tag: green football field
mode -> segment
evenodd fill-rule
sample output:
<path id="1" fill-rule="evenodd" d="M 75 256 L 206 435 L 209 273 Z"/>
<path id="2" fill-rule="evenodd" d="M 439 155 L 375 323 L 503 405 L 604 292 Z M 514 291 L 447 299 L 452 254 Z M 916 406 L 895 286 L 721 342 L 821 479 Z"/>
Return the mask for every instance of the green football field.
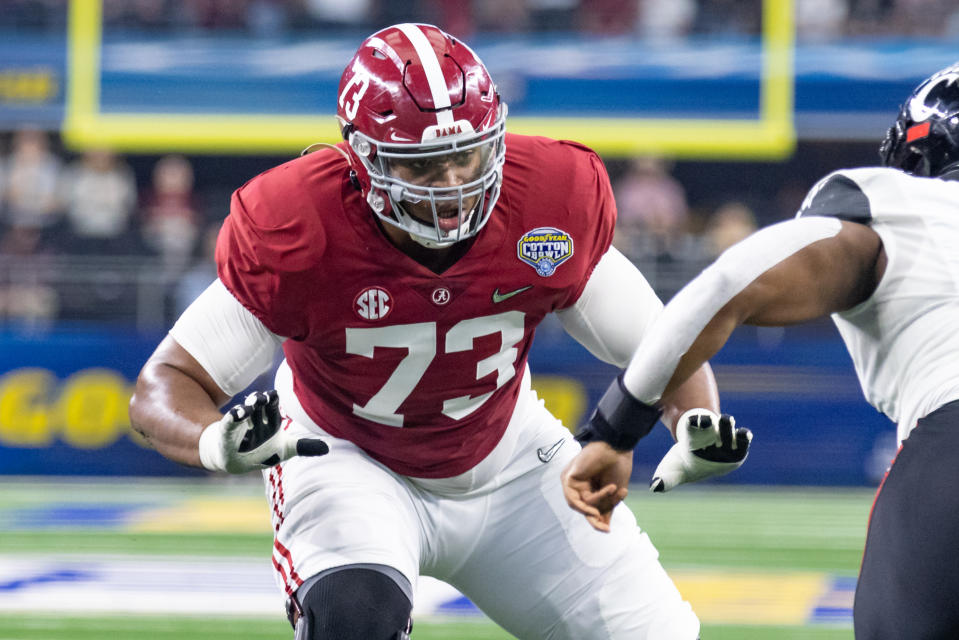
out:
<path id="1" fill-rule="evenodd" d="M 671 493 L 652 495 L 636 487 L 628 502 L 660 551 L 661 559 L 703 621 L 702 640 L 827 640 L 852 638 L 849 610 L 873 491 L 868 489 L 704 487 L 685 487 Z M 261 488 L 255 483 L 68 483 L 0 481 L 0 564 L 50 554 L 60 557 L 194 557 L 247 560 L 268 557 L 271 540 L 265 509 L 259 511 Z M 203 613 L 163 614 L 98 613 L 62 610 L 55 599 L 35 610 L 4 610 L 2 599 L 25 582 L 0 575 L 0 640 L 171 639 L 188 640 L 292 638 L 283 616 L 218 616 L 215 610 Z M 413 640 L 496 640 L 512 638 L 482 616 L 431 615 L 416 619 Z M 132 526 L 117 519 L 115 508 L 168 505 L 152 512 L 153 521 Z M 184 526 L 156 526 L 173 520 Z M 217 504 L 217 509 L 195 507 Z M 177 504 L 193 505 L 184 511 Z"/>

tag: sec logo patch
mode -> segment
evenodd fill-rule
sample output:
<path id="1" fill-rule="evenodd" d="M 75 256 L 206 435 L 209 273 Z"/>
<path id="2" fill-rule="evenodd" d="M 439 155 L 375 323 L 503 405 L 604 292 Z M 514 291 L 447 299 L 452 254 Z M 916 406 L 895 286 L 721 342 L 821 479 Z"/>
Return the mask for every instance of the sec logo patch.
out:
<path id="1" fill-rule="evenodd" d="M 366 320 L 379 320 L 388 316 L 392 309 L 393 302 L 390 293 L 384 288 L 375 286 L 366 288 L 358 294 L 354 300 L 354 311 L 360 317 Z"/>

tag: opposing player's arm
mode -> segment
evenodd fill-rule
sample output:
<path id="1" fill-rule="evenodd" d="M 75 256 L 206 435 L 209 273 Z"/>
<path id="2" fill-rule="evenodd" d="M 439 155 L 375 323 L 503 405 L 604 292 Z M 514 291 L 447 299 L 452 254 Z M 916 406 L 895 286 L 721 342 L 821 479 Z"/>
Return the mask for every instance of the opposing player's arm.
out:
<path id="1" fill-rule="evenodd" d="M 587 426 L 608 446 L 592 447 L 593 442 L 564 470 L 563 485 L 567 501 L 597 529 L 608 530 L 611 508 L 621 494 L 610 471 L 623 464 L 609 449 L 629 449 L 655 425 L 663 399 L 680 390 L 721 347 L 739 324 L 780 325 L 802 322 L 835 311 L 846 310 L 865 300 L 874 290 L 885 266 L 880 237 L 866 226 L 830 218 L 811 218 L 784 222 L 762 230 L 727 251 L 717 261 L 680 291 L 652 324 L 623 375 L 610 387 Z M 751 434 L 733 423 L 713 420 L 710 430 L 701 429 L 699 420 L 681 426 L 679 442 L 666 456 L 657 469 L 652 488 L 659 490 L 732 470 L 744 461 Z M 705 448 L 701 440 L 714 442 Z"/>
<path id="2" fill-rule="evenodd" d="M 599 359 L 622 368 L 626 366 L 634 354 L 644 334 L 662 310 L 662 303 L 638 269 L 614 247 L 600 259 L 576 304 L 557 313 L 566 331 Z M 632 468 L 632 448 L 616 449 L 605 441 L 585 443 L 584 449 L 574 464 L 564 470 L 563 488 L 571 505 L 583 513 L 595 528 L 607 531 L 613 507 L 627 495 Z M 709 412 L 718 411 L 719 401 L 714 377 L 708 364 L 703 363 L 693 375 L 673 392 L 664 403 L 663 421 L 675 435 L 680 416 L 692 409 Z"/>
<path id="3" fill-rule="evenodd" d="M 886 258 L 880 238 L 875 231 L 863 224 L 836 221 L 841 227 L 835 235 L 814 241 L 777 262 L 746 285 L 717 310 L 681 357 L 662 394 L 667 397 L 695 372 L 700 364 L 713 356 L 725 343 L 734 329 L 740 325 L 785 326 L 804 322 L 836 312 L 847 310 L 866 300 L 876 288 L 885 268 Z M 737 259 L 723 257 L 715 264 L 722 269 L 736 269 Z M 785 231 L 803 221 L 797 220 L 784 223 Z M 757 247 L 765 240 L 761 237 L 756 237 L 749 242 Z"/>
<path id="4" fill-rule="evenodd" d="M 624 369 L 635 353 L 643 336 L 663 309 L 663 304 L 640 271 L 619 251 L 611 247 L 598 263 L 578 300 L 569 308 L 559 311 L 557 315 L 568 334 L 601 360 Z M 718 412 L 719 402 L 715 380 L 708 363 L 703 363 L 684 384 L 680 385 L 664 399 L 662 420 L 675 435 L 675 425 L 680 415 L 691 408 L 705 408 Z"/>

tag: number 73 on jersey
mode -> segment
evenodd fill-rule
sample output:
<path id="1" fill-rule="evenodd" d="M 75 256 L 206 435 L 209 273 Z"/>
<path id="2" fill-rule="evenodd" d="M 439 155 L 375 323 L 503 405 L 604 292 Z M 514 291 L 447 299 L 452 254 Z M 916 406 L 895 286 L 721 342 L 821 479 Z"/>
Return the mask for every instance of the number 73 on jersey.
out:
<path id="1" fill-rule="evenodd" d="M 436 322 L 415 323 L 368 328 L 346 328 L 346 353 L 372 358 L 376 347 L 402 348 L 408 351 L 383 385 L 365 405 L 353 404 L 353 413 L 365 419 L 385 425 L 403 427 L 404 416 L 396 411 L 413 391 L 437 355 L 438 347 L 446 353 L 471 351 L 476 338 L 497 334 L 501 336 L 500 351 L 477 362 L 475 372 L 477 381 L 493 373 L 497 373 L 495 390 L 475 396 L 469 395 L 444 399 L 442 413 L 457 421 L 471 414 L 486 402 L 492 394 L 516 375 L 516 362 L 519 352 L 516 346 L 525 338 L 524 312 L 514 310 L 494 315 L 465 319 L 452 326 L 444 336 L 438 336 Z"/>

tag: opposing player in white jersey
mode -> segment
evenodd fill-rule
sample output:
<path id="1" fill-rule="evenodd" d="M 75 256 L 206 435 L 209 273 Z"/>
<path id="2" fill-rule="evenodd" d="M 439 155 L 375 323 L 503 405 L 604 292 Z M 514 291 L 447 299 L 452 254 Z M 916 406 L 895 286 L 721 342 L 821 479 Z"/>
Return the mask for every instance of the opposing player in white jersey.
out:
<path id="1" fill-rule="evenodd" d="M 879 150 L 884 167 L 837 171 L 814 185 L 795 220 L 772 225 L 731 248 L 675 297 L 645 336 L 629 367 L 608 393 L 587 430 L 614 434 L 655 418 L 659 401 L 723 346 L 733 329 L 742 324 L 787 325 L 831 314 L 851 355 L 867 401 L 897 423 L 901 447 L 878 492 L 871 516 L 854 608 L 855 635 L 858 640 L 959 639 L 959 472 L 959 203 L 959 64 L 927 78 L 909 97 Z M 602 441 L 588 445 L 563 474 L 568 502 L 594 522 L 616 501 L 597 502 L 588 486 L 598 478 L 609 480 L 626 473 L 624 456 Z M 657 470 L 651 488 L 663 492 L 689 476 L 684 450 L 670 451 Z"/>
<path id="2" fill-rule="evenodd" d="M 407 637 L 414 587 L 420 574 L 435 576 L 459 588 L 495 621 L 519 638 L 694 640 L 700 623 L 659 563 L 656 550 L 624 506 L 615 510 L 616 533 L 601 535 L 565 506 L 558 474 L 580 447 L 531 390 L 527 358 L 534 330 L 547 313 L 557 313 L 567 331 L 600 358 L 625 367 L 645 328 L 663 307 L 640 273 L 610 245 L 616 212 L 606 171 L 596 154 L 579 144 L 504 133 L 506 110 L 484 66 L 467 46 L 432 26 L 403 24 L 376 33 L 363 42 L 341 78 L 337 114 L 345 142 L 314 151 L 256 177 L 236 191 L 216 248 L 219 279 L 186 311 L 143 368 L 131 406 L 132 424 L 163 454 L 180 462 L 236 474 L 263 467 L 275 534 L 273 561 L 279 585 L 287 594 L 297 639 L 390 640 Z M 714 379 L 704 364 L 667 404 L 668 424 L 697 425 L 718 420 Z M 217 409 L 269 367 L 279 347 L 285 358 L 276 377 L 276 392 L 257 393 L 222 417 Z"/>

